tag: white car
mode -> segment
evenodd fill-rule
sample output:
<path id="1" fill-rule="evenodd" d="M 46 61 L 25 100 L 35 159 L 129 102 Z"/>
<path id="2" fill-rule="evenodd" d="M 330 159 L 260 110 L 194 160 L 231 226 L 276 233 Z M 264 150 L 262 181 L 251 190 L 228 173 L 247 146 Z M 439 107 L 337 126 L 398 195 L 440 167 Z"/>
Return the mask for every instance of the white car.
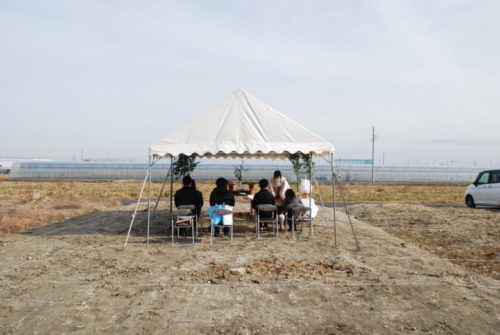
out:
<path id="1" fill-rule="evenodd" d="M 489 170 L 480 172 L 473 183 L 468 186 L 464 194 L 465 203 L 469 208 L 473 208 L 477 206 L 500 207 L 500 170 Z"/>

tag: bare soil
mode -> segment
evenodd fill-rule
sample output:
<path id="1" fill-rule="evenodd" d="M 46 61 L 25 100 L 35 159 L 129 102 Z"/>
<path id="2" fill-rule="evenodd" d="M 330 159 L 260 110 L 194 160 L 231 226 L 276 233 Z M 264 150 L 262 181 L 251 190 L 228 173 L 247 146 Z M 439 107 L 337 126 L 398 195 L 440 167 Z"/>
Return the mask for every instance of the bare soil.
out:
<path id="1" fill-rule="evenodd" d="M 361 208 L 352 222 L 362 250 L 357 250 L 345 213 L 337 208 L 337 247 L 335 247 L 332 209 L 322 208 L 314 223 L 314 238 L 310 238 L 307 226 L 298 240 L 293 240 L 288 232 L 281 232 L 279 237 L 256 240 L 253 223 L 249 221 L 235 221 L 234 245 L 229 245 L 227 237 L 215 239 L 215 245 L 210 245 L 208 234 L 204 232 L 195 244 L 183 243 L 171 244 L 167 206 L 163 204 L 152 218 L 150 244 L 146 244 L 146 213 L 138 213 L 127 248 L 123 248 L 134 205 L 102 210 L 62 220 L 24 232 L 0 236 L 0 334 L 93 334 L 97 333 L 122 334 L 477 334 L 497 334 L 500 327 L 499 311 L 500 285 L 498 280 L 443 259 L 417 246 L 420 242 L 399 238 L 372 224 L 370 210 Z M 421 206 L 391 205 L 385 209 L 388 217 L 394 212 L 401 217 L 406 213 L 423 210 L 426 217 L 444 216 L 451 222 L 456 222 L 455 210 L 445 213 L 439 208 L 412 208 Z M 499 212 L 491 212 L 493 225 L 483 228 L 496 234 L 500 221 Z M 491 243 L 498 245 L 498 237 L 494 235 Z M 469 215 L 483 215 L 479 210 Z M 243 210 L 249 204 L 239 204 Z"/>

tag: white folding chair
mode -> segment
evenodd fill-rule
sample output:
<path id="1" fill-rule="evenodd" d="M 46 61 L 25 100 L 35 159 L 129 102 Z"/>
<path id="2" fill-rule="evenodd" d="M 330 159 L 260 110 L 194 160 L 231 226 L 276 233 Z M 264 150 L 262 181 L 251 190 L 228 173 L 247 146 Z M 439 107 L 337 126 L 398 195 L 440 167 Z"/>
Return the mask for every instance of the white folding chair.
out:
<path id="1" fill-rule="evenodd" d="M 196 237 L 198 237 L 200 229 L 199 224 L 196 213 L 196 206 L 191 204 L 186 204 L 188 205 L 180 205 L 176 207 L 179 209 L 187 209 L 191 210 L 191 214 L 193 217 L 194 224 Z"/>
<path id="2" fill-rule="evenodd" d="M 180 229 L 187 229 L 191 228 L 191 233 L 192 241 L 193 245 L 195 241 L 194 220 L 192 213 L 190 209 L 176 209 L 172 211 L 171 221 L 172 233 L 172 244 L 175 244 L 175 238 L 177 234 L 177 240 L 181 239 L 180 238 Z"/>
<path id="3" fill-rule="evenodd" d="M 304 223 L 310 223 L 310 230 L 312 226 L 312 219 L 310 216 L 311 211 L 310 207 L 305 206 L 301 204 L 296 205 L 292 205 L 288 207 L 292 212 L 292 217 L 290 218 L 286 217 L 286 221 L 291 220 L 292 236 L 293 239 L 296 239 L 296 232 L 300 234 L 302 233 Z M 299 225 L 301 229 L 298 232 L 296 229 L 297 225 Z M 288 216 L 288 211 L 286 212 L 287 216 Z M 306 214 L 309 213 L 309 215 Z"/>
<path id="4" fill-rule="evenodd" d="M 256 206 L 255 214 L 256 224 L 256 229 L 257 239 L 261 239 L 260 228 L 261 224 L 272 224 L 272 232 L 277 238 L 279 233 L 278 224 L 278 210 L 277 206 L 269 204 L 261 204 Z"/>
<path id="5" fill-rule="evenodd" d="M 214 210 L 213 213 L 218 215 L 222 215 L 223 219 L 221 224 L 210 224 L 210 243 L 212 246 L 214 236 L 215 228 L 218 227 L 220 231 L 220 229 L 224 229 L 225 227 L 229 228 L 230 232 L 230 243 L 232 246 L 233 242 L 233 212 L 232 208 L 227 208 L 225 205 L 225 208 L 219 208 Z"/>

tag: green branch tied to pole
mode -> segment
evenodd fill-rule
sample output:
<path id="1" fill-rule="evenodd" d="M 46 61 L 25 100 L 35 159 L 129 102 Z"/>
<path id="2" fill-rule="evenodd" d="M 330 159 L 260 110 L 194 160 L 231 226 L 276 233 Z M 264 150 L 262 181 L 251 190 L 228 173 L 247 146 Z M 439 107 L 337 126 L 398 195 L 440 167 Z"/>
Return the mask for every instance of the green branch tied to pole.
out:
<path id="1" fill-rule="evenodd" d="M 311 175 L 314 170 L 314 163 L 312 160 L 312 155 L 305 154 L 301 153 L 296 153 L 294 154 L 288 154 L 288 158 L 292 164 L 297 183 L 297 188 L 299 184 L 301 177 L 301 173 L 304 172 Z"/>

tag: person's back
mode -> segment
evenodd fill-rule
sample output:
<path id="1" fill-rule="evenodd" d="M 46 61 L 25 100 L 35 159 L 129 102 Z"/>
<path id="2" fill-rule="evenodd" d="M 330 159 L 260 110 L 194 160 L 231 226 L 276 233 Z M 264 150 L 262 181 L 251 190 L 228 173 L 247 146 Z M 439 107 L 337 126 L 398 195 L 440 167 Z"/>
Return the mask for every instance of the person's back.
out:
<path id="1" fill-rule="evenodd" d="M 299 198 L 295 196 L 289 199 L 285 199 L 285 205 L 284 203 L 285 209 L 286 210 L 290 210 L 290 208 L 289 207 L 293 205 L 297 205 L 301 204 L 301 202 Z"/>
<path id="2" fill-rule="evenodd" d="M 291 231 L 293 211 L 290 207 L 294 205 L 297 205 L 302 204 L 301 200 L 297 197 L 295 193 L 292 189 L 288 189 L 285 194 L 284 209 L 284 213 L 286 213 L 288 218 L 289 231 L 290 229 Z M 282 214 L 280 216 L 280 225 L 284 224 L 284 220 L 285 216 L 286 215 Z"/>
<path id="3" fill-rule="evenodd" d="M 292 215 L 291 211 L 290 206 L 297 205 L 301 204 L 302 203 L 300 199 L 296 196 L 294 191 L 291 189 L 290 189 L 286 191 L 284 207 L 290 217 L 291 213 Z"/>
<path id="4" fill-rule="evenodd" d="M 204 203 L 203 199 L 203 195 L 201 191 L 198 191 L 196 187 L 196 183 L 194 179 L 192 181 L 191 188 L 195 191 L 196 195 L 196 199 L 197 213 L 198 217 L 200 216 L 201 212 L 201 208 L 202 208 Z"/>
<path id="5" fill-rule="evenodd" d="M 227 190 L 228 183 L 226 179 L 222 178 L 218 178 L 216 181 L 216 188 L 213 189 L 210 195 L 210 206 L 221 205 L 226 204 L 224 205 L 235 206 L 235 200 L 234 196 L 231 192 Z M 215 226 L 214 231 L 216 237 L 219 232 L 219 228 Z M 229 234 L 229 228 L 224 226 L 224 234 Z"/>
<path id="6" fill-rule="evenodd" d="M 174 196 L 174 202 L 176 207 L 183 205 L 193 205 L 196 207 L 195 214 L 199 217 L 203 204 L 203 200 L 198 191 L 192 188 L 192 179 L 188 176 L 183 177 L 183 186 L 181 189 L 177 190 Z"/>
<path id="7" fill-rule="evenodd" d="M 254 196 L 251 204 L 252 208 L 256 209 L 257 206 L 263 204 L 268 204 L 275 205 L 275 198 L 272 194 L 267 188 L 269 183 L 266 179 L 262 179 L 259 181 L 259 185 L 261 189 L 261 190 L 257 192 Z M 264 212 L 260 215 L 263 217 L 268 217 L 272 216 L 272 212 Z"/>
<path id="8" fill-rule="evenodd" d="M 213 206 L 217 204 L 224 204 L 232 206 L 234 206 L 235 202 L 235 200 L 234 196 L 231 192 L 227 190 L 227 182 L 228 181 L 223 178 L 218 178 L 216 181 L 216 188 L 213 189 L 210 195 L 210 206 Z"/>

